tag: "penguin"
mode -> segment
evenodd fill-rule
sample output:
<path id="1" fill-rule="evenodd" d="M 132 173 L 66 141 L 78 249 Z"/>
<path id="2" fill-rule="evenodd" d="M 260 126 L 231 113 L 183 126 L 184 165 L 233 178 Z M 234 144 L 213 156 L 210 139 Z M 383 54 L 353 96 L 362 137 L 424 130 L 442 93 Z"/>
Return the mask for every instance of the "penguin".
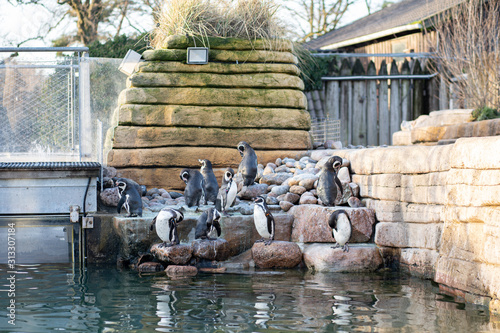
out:
<path id="1" fill-rule="evenodd" d="M 336 210 L 330 215 L 328 223 L 332 230 L 332 234 L 337 244 L 334 248 L 338 247 L 342 247 L 344 253 L 350 251 L 347 244 L 350 239 L 352 232 L 352 224 L 348 215 L 345 210 Z"/>
<path id="2" fill-rule="evenodd" d="M 213 171 L 212 167 L 212 163 L 207 159 L 200 159 L 201 167 L 200 171 L 203 176 L 204 180 L 204 186 L 205 196 L 206 196 L 205 200 L 214 203 L 216 202 L 218 193 L 219 187 L 218 183 Z"/>
<path id="3" fill-rule="evenodd" d="M 218 192 L 216 207 L 221 211 L 223 215 L 228 216 L 227 210 L 232 206 L 236 197 L 237 191 L 237 186 L 235 181 L 233 181 L 234 174 L 234 170 L 231 168 L 227 168 L 224 173 L 222 180 L 222 185 Z"/>
<path id="4" fill-rule="evenodd" d="M 137 216 L 142 217 L 142 200 L 140 195 L 137 189 L 136 183 L 126 178 L 118 178 L 115 183 L 118 188 L 119 193 L 121 198 L 120 199 L 117 206 L 117 211 L 119 215 L 123 206 L 129 215 L 129 217 L 133 217 Z"/>
<path id="5" fill-rule="evenodd" d="M 335 206 L 335 202 L 337 195 L 337 185 L 343 195 L 343 190 L 342 185 L 338 177 L 336 172 L 340 167 L 342 163 L 342 159 L 337 156 L 331 156 L 328 160 L 323 166 L 320 172 L 318 180 L 317 189 L 317 193 L 322 202 L 326 206 Z"/>
<path id="6" fill-rule="evenodd" d="M 239 165 L 238 169 L 238 173 L 242 174 L 244 181 L 244 186 L 248 186 L 253 184 L 255 180 L 257 173 L 257 165 L 258 167 L 257 157 L 255 151 L 251 148 L 249 144 L 242 140 L 237 146 L 238 151 L 242 158 L 242 160 Z"/>
<path id="7" fill-rule="evenodd" d="M 275 233 L 275 222 L 273 216 L 270 212 L 268 208 L 264 198 L 261 196 L 259 196 L 254 199 L 255 204 L 254 207 L 254 222 L 256 229 L 262 238 L 256 242 L 260 242 L 264 241 L 264 244 L 267 245 L 271 244 L 274 239 Z M 265 237 L 268 240 L 264 240 Z"/>
<path id="8" fill-rule="evenodd" d="M 217 232 L 217 236 L 220 237 L 221 233 L 221 227 L 219 221 L 221 216 L 219 212 L 218 212 L 216 208 L 211 207 L 200 216 L 197 222 L 195 234 L 195 239 L 205 239 L 212 240 L 216 238 L 210 238 L 211 233 L 215 230 Z"/>
<path id="9" fill-rule="evenodd" d="M 177 230 L 177 224 L 183 221 L 184 217 L 183 213 L 177 210 L 169 208 L 163 208 L 153 220 L 150 226 L 151 232 L 156 225 L 156 232 L 158 237 L 164 242 L 158 246 L 160 248 L 165 247 L 169 247 L 180 243 Z"/>
<path id="10" fill-rule="evenodd" d="M 184 192 L 185 201 L 188 207 L 199 206 L 205 196 L 204 193 L 204 180 L 202 174 L 198 170 L 190 169 L 183 169 L 180 174 L 180 178 L 185 182 L 186 186 Z"/>

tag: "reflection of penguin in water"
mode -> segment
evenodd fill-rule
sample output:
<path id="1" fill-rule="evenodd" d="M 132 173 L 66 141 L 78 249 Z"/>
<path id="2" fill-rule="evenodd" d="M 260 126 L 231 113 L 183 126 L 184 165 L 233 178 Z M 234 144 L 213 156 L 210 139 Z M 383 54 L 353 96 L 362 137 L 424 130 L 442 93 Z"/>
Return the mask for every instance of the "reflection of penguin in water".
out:
<path id="1" fill-rule="evenodd" d="M 249 144 L 244 141 L 242 141 L 238 144 L 237 148 L 242 158 L 242 160 L 239 165 L 238 169 L 238 173 L 242 174 L 244 181 L 244 186 L 248 186 L 253 184 L 255 180 L 257 173 L 258 162 L 257 161 L 257 157 L 254 150 L 250 146 Z"/>
<path id="2" fill-rule="evenodd" d="M 254 209 L 254 222 L 256 229 L 262 238 L 256 242 L 260 242 L 264 241 L 265 245 L 269 245 L 274 240 L 275 232 L 275 222 L 273 217 L 269 210 L 265 201 L 262 196 L 258 196 L 254 201 L 255 202 Z M 268 240 L 264 240 L 264 238 L 268 238 Z"/>
<path id="3" fill-rule="evenodd" d="M 185 201 L 188 207 L 199 206 L 204 196 L 204 180 L 202 175 L 199 171 L 191 169 L 184 169 L 181 171 L 180 178 L 185 182 L 186 186 L 184 192 Z"/>
<path id="4" fill-rule="evenodd" d="M 205 201 L 209 201 L 215 203 L 217 198 L 219 188 L 218 183 L 213 171 L 212 167 L 212 163 L 207 159 L 199 160 L 202 165 L 200 171 L 203 176 L 204 180 Z"/>
<path id="5" fill-rule="evenodd" d="M 328 160 L 323 166 L 318 179 L 317 189 L 317 193 L 322 202 L 326 206 L 334 206 L 337 195 L 337 185 L 343 195 L 343 190 L 342 185 L 340 181 L 337 176 L 337 171 L 340 167 L 342 163 L 342 159 L 337 156 L 331 156 Z"/>
<path id="6" fill-rule="evenodd" d="M 159 237 L 163 242 L 159 247 L 167 247 L 181 243 L 178 236 L 177 228 L 177 224 L 181 222 L 184 218 L 183 213 L 177 210 L 169 208 L 163 208 L 158 214 L 152 221 L 150 228 L 151 231 L 156 225 L 156 232 Z"/>
<path id="7" fill-rule="evenodd" d="M 119 178 L 115 183 L 118 188 L 119 193 L 121 198 L 120 199 L 117 206 L 117 212 L 120 214 L 122 207 L 126 210 L 130 217 L 138 216 L 142 217 L 142 200 L 138 190 L 135 182 L 129 180 L 125 178 Z"/>
<path id="8" fill-rule="evenodd" d="M 237 191 L 237 186 L 235 181 L 233 181 L 234 174 L 234 170 L 231 168 L 227 168 L 224 173 L 222 181 L 222 185 L 218 193 L 217 202 L 216 206 L 225 216 L 229 215 L 225 212 L 232 206 L 236 197 Z"/>
<path id="9" fill-rule="evenodd" d="M 216 230 L 218 238 L 221 234 L 221 227 L 219 223 L 219 220 L 221 216 L 219 212 L 215 208 L 211 207 L 205 212 L 200 216 L 197 222 L 195 234 L 195 239 L 206 239 L 211 240 L 216 238 L 210 238 L 211 233 Z"/>
<path id="10" fill-rule="evenodd" d="M 336 210 L 330 215 L 328 223 L 332 229 L 332 233 L 335 240 L 337 244 L 335 247 L 342 247 L 344 252 L 348 252 L 349 249 L 347 244 L 351 236 L 352 232 L 352 225 L 350 219 L 345 210 Z"/>

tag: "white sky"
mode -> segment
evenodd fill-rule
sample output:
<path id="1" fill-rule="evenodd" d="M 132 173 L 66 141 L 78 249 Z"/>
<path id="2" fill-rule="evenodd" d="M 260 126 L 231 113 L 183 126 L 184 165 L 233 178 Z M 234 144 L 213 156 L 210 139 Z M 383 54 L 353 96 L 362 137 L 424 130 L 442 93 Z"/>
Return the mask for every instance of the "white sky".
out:
<path id="1" fill-rule="evenodd" d="M 20 46 L 42 47 L 40 46 L 51 46 L 51 41 L 55 39 L 65 32 L 75 31 L 75 24 L 72 22 L 66 22 L 62 24 L 54 31 L 47 33 L 48 25 L 55 20 L 51 17 L 50 11 L 40 6 L 32 5 L 18 5 L 14 6 L 15 0 L 0 0 L 0 47 L 15 46 L 20 42 L 29 38 L 42 34 L 47 37 L 43 41 L 39 40 L 31 40 Z M 342 26 L 367 15 L 368 13 L 364 0 L 355 0 L 354 4 L 350 6 L 342 20 Z M 148 18 L 134 19 L 134 25 L 138 26 L 146 31 L 152 29 L 152 21 Z M 379 9 L 383 0 L 371 0 L 372 6 L 372 12 Z M 55 4 L 55 0 L 51 0 L 53 4 L 54 8 L 61 8 Z"/>

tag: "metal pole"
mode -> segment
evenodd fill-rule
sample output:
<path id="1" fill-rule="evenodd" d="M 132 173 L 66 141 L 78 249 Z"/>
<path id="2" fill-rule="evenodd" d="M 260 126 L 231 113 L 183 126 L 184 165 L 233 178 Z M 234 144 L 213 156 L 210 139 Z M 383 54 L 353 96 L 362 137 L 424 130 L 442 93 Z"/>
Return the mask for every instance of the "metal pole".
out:
<path id="1" fill-rule="evenodd" d="M 91 159 L 92 155 L 92 144 L 93 132 L 91 119 L 90 98 L 90 77 L 89 58 L 88 53 L 84 53 L 79 59 L 79 67 L 80 65 L 79 74 L 79 131 L 80 153 L 80 161 L 87 161 Z"/>

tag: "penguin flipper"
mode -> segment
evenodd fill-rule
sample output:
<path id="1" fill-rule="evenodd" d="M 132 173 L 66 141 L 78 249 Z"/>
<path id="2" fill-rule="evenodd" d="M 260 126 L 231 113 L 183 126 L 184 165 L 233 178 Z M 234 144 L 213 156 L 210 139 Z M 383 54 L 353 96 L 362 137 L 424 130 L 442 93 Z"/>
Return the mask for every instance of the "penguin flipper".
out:
<path id="1" fill-rule="evenodd" d="M 152 231 L 155 226 L 157 218 L 157 216 L 155 216 L 152 221 L 150 227 L 150 231 Z"/>
<path id="2" fill-rule="evenodd" d="M 173 218 L 169 220 L 169 230 L 170 228 L 169 235 L 169 239 L 171 243 L 175 240 L 175 236 L 176 226 L 175 220 Z"/>
<path id="3" fill-rule="evenodd" d="M 337 184 L 339 189 L 340 189 L 341 194 L 343 195 L 343 189 L 342 184 L 339 178 L 335 175 L 334 179 L 336 184 Z"/>
<path id="4" fill-rule="evenodd" d="M 267 221 L 267 225 L 268 231 L 271 235 L 272 238 L 274 238 L 274 224 L 275 222 L 273 217 L 271 213 L 266 213 Z"/>
<path id="5" fill-rule="evenodd" d="M 121 213 L 121 209 L 126 200 L 126 196 L 124 194 L 120 199 L 117 206 L 117 213 L 119 214 Z"/>
<path id="6" fill-rule="evenodd" d="M 222 236 L 221 235 L 221 227 L 219 223 L 220 222 L 215 221 L 214 220 L 213 225 L 215 228 L 217 232 L 218 237 Z"/>

